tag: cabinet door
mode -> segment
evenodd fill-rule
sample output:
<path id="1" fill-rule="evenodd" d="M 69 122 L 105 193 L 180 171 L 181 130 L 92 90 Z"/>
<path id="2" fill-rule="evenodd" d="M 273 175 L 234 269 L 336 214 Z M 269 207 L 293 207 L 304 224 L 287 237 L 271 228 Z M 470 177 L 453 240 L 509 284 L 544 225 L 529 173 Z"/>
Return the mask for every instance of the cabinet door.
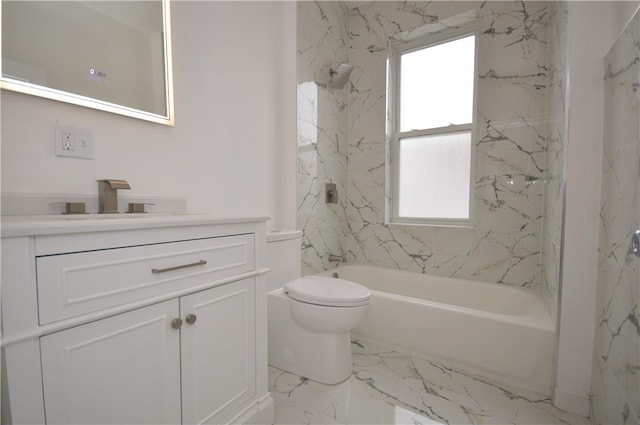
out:
<path id="1" fill-rule="evenodd" d="M 177 424 L 181 421 L 180 388 L 179 330 L 171 328 L 171 321 L 179 317 L 178 300 L 171 300 L 52 334 L 41 338 L 41 350 L 46 420 L 48 424 Z"/>
<path id="2" fill-rule="evenodd" d="M 255 396 L 255 279 L 246 279 L 182 297 L 180 306 L 181 316 L 184 322 L 181 333 L 183 419 L 184 424 L 220 423 L 230 420 L 245 402 Z"/>

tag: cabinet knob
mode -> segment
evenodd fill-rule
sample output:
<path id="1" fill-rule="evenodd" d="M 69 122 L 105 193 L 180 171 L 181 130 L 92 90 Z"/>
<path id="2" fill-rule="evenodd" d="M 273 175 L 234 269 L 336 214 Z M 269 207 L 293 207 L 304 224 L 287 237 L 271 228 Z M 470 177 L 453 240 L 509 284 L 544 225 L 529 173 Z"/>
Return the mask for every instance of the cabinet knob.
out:
<path id="1" fill-rule="evenodd" d="M 186 316 L 186 322 L 189 324 L 193 324 L 196 322 L 197 318 L 198 317 L 194 314 L 190 314 Z"/>
<path id="2" fill-rule="evenodd" d="M 179 318 L 178 318 L 171 320 L 171 327 L 174 329 L 180 329 L 182 325 L 183 321 Z"/>

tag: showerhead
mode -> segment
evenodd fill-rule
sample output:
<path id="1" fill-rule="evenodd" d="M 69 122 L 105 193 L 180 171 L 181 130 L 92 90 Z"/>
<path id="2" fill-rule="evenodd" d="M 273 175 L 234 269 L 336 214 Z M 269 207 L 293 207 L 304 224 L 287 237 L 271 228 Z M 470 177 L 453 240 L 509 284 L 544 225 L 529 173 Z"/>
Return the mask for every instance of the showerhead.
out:
<path id="1" fill-rule="evenodd" d="M 329 88 L 341 89 L 345 86 L 352 71 L 353 67 L 346 63 L 342 63 L 338 65 L 337 70 L 331 69 L 330 70 L 331 81 L 329 83 Z"/>

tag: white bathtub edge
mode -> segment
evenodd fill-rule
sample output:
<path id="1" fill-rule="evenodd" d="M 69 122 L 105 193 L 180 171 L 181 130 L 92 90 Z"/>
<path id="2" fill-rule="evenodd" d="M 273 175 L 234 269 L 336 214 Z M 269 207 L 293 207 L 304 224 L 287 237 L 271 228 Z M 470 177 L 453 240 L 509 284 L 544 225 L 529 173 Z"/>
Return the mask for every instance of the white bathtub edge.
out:
<path id="1" fill-rule="evenodd" d="M 436 307 L 437 308 L 446 308 L 464 314 L 471 314 L 477 316 L 486 317 L 497 321 L 522 325 L 544 331 L 551 331 L 555 332 L 555 328 L 549 317 L 540 317 L 523 315 L 521 316 L 504 314 L 471 309 L 467 307 L 463 307 L 450 304 L 446 304 L 434 301 L 422 299 L 418 299 L 408 296 L 387 292 L 375 290 L 371 290 L 372 295 L 377 296 L 383 296 L 395 300 L 411 303 L 417 303 Z"/>
<path id="2" fill-rule="evenodd" d="M 585 417 L 589 417 L 590 413 L 590 397 L 586 394 L 580 394 L 557 387 L 554 388 L 553 404 L 559 409 Z"/>
<path id="3" fill-rule="evenodd" d="M 471 304 L 444 303 L 445 298 L 455 301 L 455 291 L 444 298 L 414 297 L 423 295 L 409 287 L 407 293 L 387 291 L 386 281 L 395 282 L 405 276 L 413 278 L 417 275 L 409 272 L 354 265 L 336 268 L 343 278 L 368 286 L 368 279 L 384 278 L 385 282 L 375 282 L 370 288 L 372 296 L 369 312 L 365 320 L 351 331 L 355 337 L 418 357 L 432 359 L 466 372 L 517 388 L 533 392 L 551 399 L 553 387 L 553 357 L 555 338 L 555 330 L 546 308 L 538 297 L 526 297 L 526 313 L 521 315 L 485 308 L 473 309 Z M 480 282 L 448 278 L 447 284 L 466 285 L 484 285 L 492 291 L 487 296 L 510 301 L 509 297 L 504 298 L 503 287 Z M 421 285 L 426 281 L 411 279 L 408 285 Z M 441 277 L 426 275 L 428 284 Z M 506 295 L 516 294 L 516 288 L 508 288 Z M 380 276 L 383 271 L 390 274 L 385 278 Z M 436 285 L 443 283 L 436 280 Z"/>

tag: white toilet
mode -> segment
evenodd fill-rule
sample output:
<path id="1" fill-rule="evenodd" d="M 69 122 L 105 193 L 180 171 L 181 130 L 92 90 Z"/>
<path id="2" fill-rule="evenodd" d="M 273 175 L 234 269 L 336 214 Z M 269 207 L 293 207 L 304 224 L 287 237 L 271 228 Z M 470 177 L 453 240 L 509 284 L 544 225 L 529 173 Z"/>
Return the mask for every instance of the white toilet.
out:
<path id="1" fill-rule="evenodd" d="M 336 384 L 348 378 L 352 372 L 350 330 L 362 321 L 368 309 L 371 293 L 366 287 L 353 282 L 329 277 L 315 276 L 300 277 L 300 231 L 284 232 L 280 231 L 268 234 L 268 259 L 270 269 L 268 303 L 268 350 L 269 364 L 275 367 L 315 381 L 327 384 Z"/>

